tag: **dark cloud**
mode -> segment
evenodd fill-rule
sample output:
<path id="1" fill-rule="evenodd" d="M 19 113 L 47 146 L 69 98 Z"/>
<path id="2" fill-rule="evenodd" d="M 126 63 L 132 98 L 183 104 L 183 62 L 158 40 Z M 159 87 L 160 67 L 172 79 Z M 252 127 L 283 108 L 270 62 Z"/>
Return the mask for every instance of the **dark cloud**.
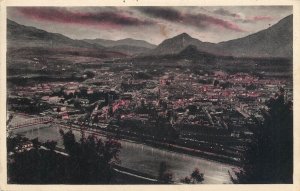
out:
<path id="1" fill-rule="evenodd" d="M 72 11 L 62 8 L 46 7 L 48 8 L 34 7 L 20 7 L 16 9 L 24 16 L 36 20 L 49 21 L 53 22 L 64 23 L 76 24 L 101 26 L 111 28 L 115 27 L 130 26 L 152 25 L 155 24 L 153 21 L 148 20 L 144 20 L 134 17 L 130 16 L 123 12 L 119 13 L 120 12 L 114 12 L 110 11 L 100 12 L 98 11 L 94 12 Z"/>
<path id="2" fill-rule="evenodd" d="M 217 26 L 234 31 L 240 32 L 244 32 L 244 30 L 242 29 L 236 24 L 230 21 L 228 21 L 214 17 L 204 14 L 198 14 L 194 15 L 190 14 L 186 14 L 185 18 L 183 22 L 185 23 L 186 22 L 191 24 L 195 26 L 201 26 L 205 27 L 209 25 L 213 25 Z"/>
<path id="3" fill-rule="evenodd" d="M 139 7 L 138 10 L 150 16 L 152 16 L 158 18 L 164 19 L 170 21 L 175 21 L 182 20 L 183 18 L 182 14 L 178 11 L 174 9 L 162 7 Z"/>
<path id="4" fill-rule="evenodd" d="M 229 11 L 223 8 L 220 8 L 218 9 L 214 11 L 212 11 L 216 14 L 218 14 L 224 16 L 228 16 L 238 18 L 240 18 L 240 15 L 237 14 Z"/>
<path id="5" fill-rule="evenodd" d="M 228 21 L 211 16 L 204 14 L 195 14 L 183 13 L 175 9 L 162 7 L 141 7 L 136 9 L 140 10 L 139 11 L 152 17 L 163 19 L 171 22 L 175 22 L 180 23 L 186 25 L 192 25 L 199 28 L 204 28 L 213 25 L 221 27 L 227 29 L 240 32 L 241 32 L 245 31 L 242 29 L 236 24 L 230 21 Z"/>

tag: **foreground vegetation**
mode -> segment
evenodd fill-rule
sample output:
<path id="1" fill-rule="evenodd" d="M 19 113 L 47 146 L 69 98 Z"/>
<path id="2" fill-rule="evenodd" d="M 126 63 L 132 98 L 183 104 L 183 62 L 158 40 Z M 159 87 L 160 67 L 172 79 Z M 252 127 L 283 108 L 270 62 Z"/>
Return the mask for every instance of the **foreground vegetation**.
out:
<path id="1" fill-rule="evenodd" d="M 253 133 L 250 144 L 248 144 L 242 160 L 243 166 L 243 170 L 236 173 L 236 178 L 232 178 L 234 183 L 244 184 L 261 184 L 280 183 L 287 184 L 293 183 L 293 111 L 291 102 L 286 103 L 284 100 L 284 91 L 281 89 L 281 95 L 277 95 L 275 99 L 271 98 L 267 104 L 269 110 L 264 113 L 264 121 L 262 122 L 256 121 L 256 124 L 250 127 Z"/>
<path id="2" fill-rule="evenodd" d="M 118 154 L 122 145 L 115 140 L 109 139 L 104 141 L 93 136 L 83 137 L 76 143 L 74 134 L 70 131 L 66 133 L 61 131 L 66 153 L 64 154 L 55 150 L 56 142 L 50 141 L 52 142 L 41 143 L 36 139 L 29 141 L 28 139 L 18 136 L 8 138 L 8 151 L 9 155 L 8 170 L 9 183 L 30 184 L 109 184 L 114 178 L 113 164 L 119 161 Z M 29 150 L 22 150 L 26 144 L 32 144 L 32 148 Z"/>

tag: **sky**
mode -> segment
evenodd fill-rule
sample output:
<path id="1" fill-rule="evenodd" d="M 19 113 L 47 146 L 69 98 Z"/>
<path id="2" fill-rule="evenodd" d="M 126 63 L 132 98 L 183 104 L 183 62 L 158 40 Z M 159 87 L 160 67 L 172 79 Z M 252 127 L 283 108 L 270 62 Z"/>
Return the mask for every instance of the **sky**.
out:
<path id="1" fill-rule="evenodd" d="M 74 39 L 93 39 L 97 38 L 115 40 L 130 38 L 145 40 L 153 44 L 159 44 L 164 40 L 185 32 L 191 36 L 205 42 L 211 42 L 215 43 L 243 37 L 269 27 L 288 15 L 293 14 L 292 6 L 226 6 L 222 7 L 210 6 L 170 7 L 150 7 L 145 7 L 7 7 L 7 17 L 12 20 L 22 25 L 31 26 L 51 32 L 59 33 Z"/>

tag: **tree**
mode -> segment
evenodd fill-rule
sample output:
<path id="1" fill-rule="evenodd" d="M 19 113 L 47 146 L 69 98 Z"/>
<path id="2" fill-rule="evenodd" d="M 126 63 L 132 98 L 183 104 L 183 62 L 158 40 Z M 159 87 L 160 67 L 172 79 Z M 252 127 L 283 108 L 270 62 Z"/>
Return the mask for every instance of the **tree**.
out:
<path id="1" fill-rule="evenodd" d="M 191 182 L 191 178 L 187 176 L 179 181 L 183 182 L 182 183 L 186 184 L 190 184 Z"/>
<path id="2" fill-rule="evenodd" d="M 197 168 L 192 172 L 191 177 L 193 183 L 202 183 L 204 180 L 204 176 L 202 172 L 201 174 L 198 168 Z"/>
<path id="3" fill-rule="evenodd" d="M 74 152 L 75 147 L 76 143 L 75 137 L 71 130 L 66 133 L 63 132 L 63 130 L 60 130 L 60 133 L 63 139 L 63 144 L 65 148 L 66 152 L 70 153 Z"/>
<path id="4" fill-rule="evenodd" d="M 85 137 L 82 133 L 82 137 L 79 142 L 76 142 L 74 134 L 69 130 L 66 134 L 61 130 L 60 132 L 63 138 L 65 148 L 66 152 L 70 155 L 70 162 L 66 168 L 67 168 L 68 175 L 73 182 L 78 183 L 88 184 L 99 183 L 109 183 L 113 176 L 113 172 L 112 165 L 119 162 L 118 153 L 120 152 L 121 144 L 114 140 L 110 139 L 103 141 L 95 136 L 91 135 Z"/>
<path id="5" fill-rule="evenodd" d="M 43 146 L 51 150 L 51 151 L 55 150 L 57 143 L 58 142 L 53 141 L 49 141 L 49 140 L 43 144 Z"/>
<path id="6" fill-rule="evenodd" d="M 8 137 L 8 152 L 12 153 L 8 159 L 8 183 L 31 184 L 36 184 L 65 183 L 63 166 L 65 162 L 65 156 L 56 154 L 53 150 L 48 150 L 40 149 L 39 144 L 40 144 L 37 139 L 32 140 L 19 136 L 14 137 Z M 30 142 L 34 144 L 33 148 L 28 148 L 24 150 L 14 149 L 17 148 L 22 148 L 22 146 L 26 145 Z"/>
<path id="7" fill-rule="evenodd" d="M 159 172 L 158 179 L 162 179 L 161 178 L 166 171 L 167 169 L 166 163 L 164 160 L 162 163 L 161 161 L 159 168 Z"/>
<path id="8" fill-rule="evenodd" d="M 35 138 L 31 140 L 32 143 L 34 148 L 37 149 L 39 148 L 41 144 L 38 139 L 39 138 Z"/>
<path id="9" fill-rule="evenodd" d="M 169 172 L 165 172 L 161 178 L 160 181 L 161 181 L 166 184 L 168 184 L 172 183 L 173 175 L 173 173 Z"/>
<path id="10" fill-rule="evenodd" d="M 251 141 L 247 146 L 246 151 L 242 160 L 243 164 L 243 168 L 240 172 L 236 173 L 236 178 L 231 177 L 234 183 L 252 183 L 256 184 L 261 183 L 292 183 L 293 173 L 293 115 L 291 102 L 285 103 L 283 93 L 282 90 L 276 97 L 271 99 L 266 103 L 268 110 L 263 112 L 264 121 L 260 122 L 254 118 L 255 124 L 248 127 L 253 132 L 253 136 L 251 137 Z"/>
<path id="11" fill-rule="evenodd" d="M 15 136 L 11 136 L 11 134 L 8 138 L 7 136 L 7 150 L 8 154 L 10 152 L 14 152 L 15 150 L 15 148 L 17 148 L 24 142 L 28 141 L 29 139 L 18 134 Z"/>
<path id="12" fill-rule="evenodd" d="M 76 141 L 74 134 L 70 131 L 66 132 L 60 131 L 65 148 L 65 152 L 69 155 L 62 154 L 55 152 L 56 146 L 56 142 L 52 141 L 48 141 L 45 143 L 38 142 L 38 139 L 29 140 L 20 136 L 10 137 L 7 138 L 8 151 L 8 175 L 10 183 L 37 184 L 52 184 L 56 183 L 67 184 L 89 184 L 110 183 L 114 175 L 113 164 L 120 162 L 118 156 L 121 146 L 120 142 L 110 139 L 103 141 L 92 135 L 85 137 L 84 134 L 79 141 Z M 31 142 L 34 147 L 26 147 L 26 149 L 19 149 L 23 146 L 30 145 Z M 39 146 L 42 145 L 48 149 Z"/>
<path id="13" fill-rule="evenodd" d="M 180 180 L 182 183 L 187 184 L 192 184 L 190 183 L 195 184 L 202 183 L 204 181 L 204 177 L 203 173 L 200 173 L 200 170 L 197 168 L 196 167 L 192 173 L 191 174 L 189 178 L 188 176 Z"/>
<path id="14" fill-rule="evenodd" d="M 160 163 L 159 170 L 158 180 L 166 184 L 171 183 L 173 178 L 173 174 L 171 172 L 167 171 L 167 163 L 164 161 Z"/>

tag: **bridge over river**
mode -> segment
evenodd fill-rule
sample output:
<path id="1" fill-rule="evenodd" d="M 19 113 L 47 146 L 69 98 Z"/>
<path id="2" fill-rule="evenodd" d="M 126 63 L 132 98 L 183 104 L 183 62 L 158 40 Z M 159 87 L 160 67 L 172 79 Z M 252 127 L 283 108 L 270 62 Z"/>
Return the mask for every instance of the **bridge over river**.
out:
<path id="1" fill-rule="evenodd" d="M 32 118 L 25 118 L 24 120 L 20 121 L 11 122 L 8 127 L 10 131 L 11 130 L 17 129 L 21 128 L 28 127 L 40 124 L 45 124 L 53 121 L 53 118 L 49 117 L 36 117 Z"/>

